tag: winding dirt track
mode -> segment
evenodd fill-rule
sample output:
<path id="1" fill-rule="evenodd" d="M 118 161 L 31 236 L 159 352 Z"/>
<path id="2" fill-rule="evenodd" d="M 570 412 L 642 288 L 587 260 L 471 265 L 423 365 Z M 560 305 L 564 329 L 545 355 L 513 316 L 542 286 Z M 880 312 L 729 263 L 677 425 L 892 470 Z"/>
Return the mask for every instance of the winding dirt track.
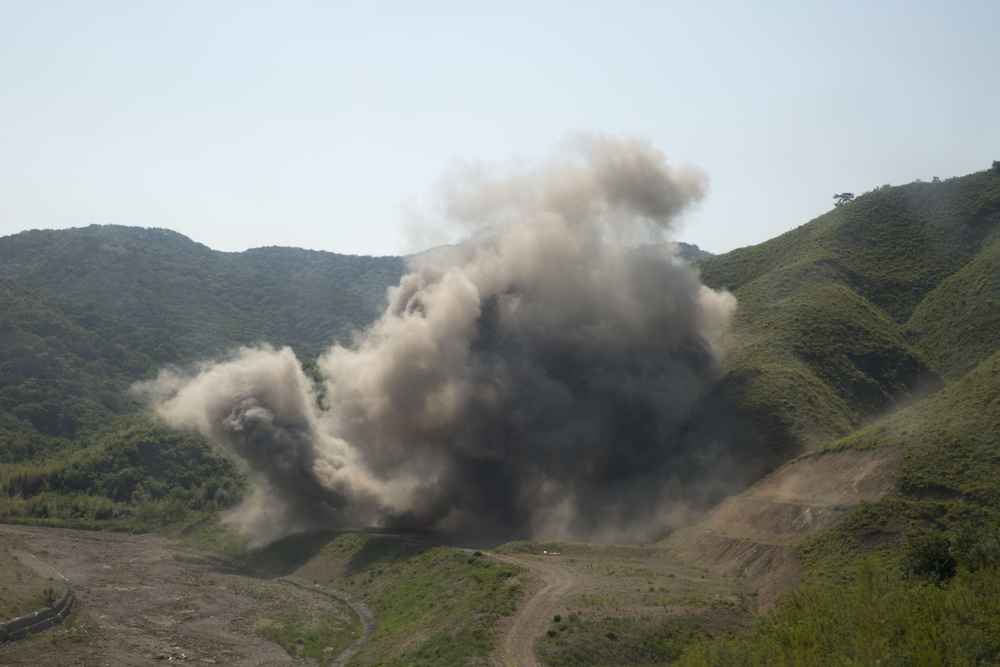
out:
<path id="1" fill-rule="evenodd" d="M 561 611 L 565 600 L 569 594 L 581 581 L 577 573 L 559 564 L 556 556 L 530 556 L 518 557 L 496 554 L 490 555 L 497 560 L 526 568 L 537 578 L 528 596 L 513 617 L 502 644 L 503 664 L 507 667 L 535 667 L 539 665 L 534 646 L 536 641 L 552 623 L 553 615 Z"/>
<path id="2" fill-rule="evenodd" d="M 179 548 L 176 542 L 163 537 L 0 525 L 0 534 L 16 535 L 23 541 L 24 551 L 51 567 L 71 582 L 77 594 L 78 608 L 65 624 L 31 641 L 6 644 L 0 654 L 0 664 L 45 664 L 49 667 L 87 663 L 106 665 L 137 665 L 174 659 L 204 664 L 264 666 L 293 664 L 293 660 L 281 647 L 254 634 L 257 621 L 278 617 L 288 605 L 322 614 L 346 615 L 345 603 L 357 612 L 365 626 L 365 633 L 336 662 L 341 665 L 375 629 L 374 618 L 363 603 L 339 591 L 292 578 L 262 579 L 224 563 L 217 557 Z"/>

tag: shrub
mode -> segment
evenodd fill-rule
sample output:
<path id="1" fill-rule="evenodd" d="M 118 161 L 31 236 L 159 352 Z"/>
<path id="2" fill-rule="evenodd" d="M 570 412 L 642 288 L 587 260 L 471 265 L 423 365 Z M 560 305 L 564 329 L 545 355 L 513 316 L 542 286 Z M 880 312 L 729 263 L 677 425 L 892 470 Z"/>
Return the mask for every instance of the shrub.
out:
<path id="1" fill-rule="evenodd" d="M 933 534 L 913 539 L 907 544 L 900 567 L 902 573 L 904 577 L 917 579 L 925 584 L 941 585 L 954 578 L 957 568 L 957 562 L 952 552 L 950 539 L 938 534 Z"/>

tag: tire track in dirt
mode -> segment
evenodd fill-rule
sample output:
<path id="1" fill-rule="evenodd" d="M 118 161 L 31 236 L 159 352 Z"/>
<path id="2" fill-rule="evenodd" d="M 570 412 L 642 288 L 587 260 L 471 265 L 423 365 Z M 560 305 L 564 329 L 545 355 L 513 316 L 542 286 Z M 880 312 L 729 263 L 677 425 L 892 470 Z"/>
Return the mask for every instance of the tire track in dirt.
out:
<path id="1" fill-rule="evenodd" d="M 580 582 L 579 574 L 558 563 L 558 556 L 518 557 L 490 553 L 491 557 L 499 561 L 525 568 L 535 576 L 537 589 L 532 592 L 515 614 L 503 640 L 502 647 L 503 664 L 507 667 L 538 667 L 539 663 L 535 651 L 535 644 L 545 628 L 550 626 L 554 614 L 562 610 L 562 603 Z"/>

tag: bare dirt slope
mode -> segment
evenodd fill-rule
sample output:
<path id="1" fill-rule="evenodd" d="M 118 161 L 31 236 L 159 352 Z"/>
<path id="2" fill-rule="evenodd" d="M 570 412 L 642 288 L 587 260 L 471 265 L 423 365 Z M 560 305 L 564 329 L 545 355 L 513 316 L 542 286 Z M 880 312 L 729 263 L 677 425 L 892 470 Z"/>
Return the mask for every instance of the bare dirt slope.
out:
<path id="1" fill-rule="evenodd" d="M 832 526 L 858 501 L 876 499 L 897 490 L 900 467 L 900 451 L 896 449 L 846 450 L 823 453 L 798 460 L 778 470 L 741 495 L 730 497 L 716 508 L 704 523 L 671 539 L 672 543 L 687 561 L 725 575 L 740 571 L 750 591 L 757 594 L 761 607 L 767 607 L 778 595 L 798 584 L 799 563 L 793 546 Z"/>
<path id="2" fill-rule="evenodd" d="M 29 640 L 4 645 L 0 657 L 0 665 L 45 665 L 49 667 L 84 664 L 117 665 L 145 665 L 182 660 L 188 664 L 208 664 L 256 666 L 292 664 L 292 659 L 281 647 L 254 634 L 254 627 L 278 619 L 290 606 L 316 615 L 347 616 L 352 613 L 347 606 L 329 595 L 288 581 L 259 579 L 198 554 L 177 549 L 173 541 L 162 537 L 0 525 L 0 535 L 18 535 L 22 552 L 51 568 L 53 584 L 61 584 L 59 574 L 72 582 L 79 603 L 65 624 Z"/>

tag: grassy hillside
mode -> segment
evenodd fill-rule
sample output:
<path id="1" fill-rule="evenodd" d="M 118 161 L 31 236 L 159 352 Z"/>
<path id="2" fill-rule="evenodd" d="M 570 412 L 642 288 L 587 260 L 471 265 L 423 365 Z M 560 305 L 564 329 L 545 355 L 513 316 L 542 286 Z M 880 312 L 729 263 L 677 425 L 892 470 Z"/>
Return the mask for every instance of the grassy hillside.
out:
<path id="1" fill-rule="evenodd" d="M 792 233 L 743 254 L 795 265 L 795 255 L 838 262 L 838 274 L 820 286 L 795 285 L 791 293 L 829 296 L 832 282 L 847 285 L 874 310 L 864 318 L 840 316 L 841 352 L 829 351 L 834 336 L 800 336 L 796 359 L 808 363 L 807 353 L 820 351 L 815 376 L 838 396 L 850 396 L 843 372 L 826 380 L 822 369 L 835 368 L 838 354 L 865 349 L 866 340 L 853 340 L 847 323 L 877 322 L 897 350 L 905 351 L 950 384 L 932 395 L 888 413 L 865 409 L 863 402 L 844 414 L 868 420 L 826 448 L 893 448 L 902 452 L 897 494 L 858 505 L 837 527 L 800 545 L 803 584 L 757 620 L 751 633 L 702 642 L 686 651 L 680 665 L 993 665 L 1000 650 L 1000 606 L 995 602 L 1000 585 L 1000 485 L 1000 345 L 997 336 L 997 238 L 1000 215 L 1000 173 L 986 172 L 944 182 L 878 189 Z M 741 267 L 729 256 L 718 272 L 749 298 L 776 305 L 773 289 L 762 297 L 760 287 L 773 284 L 774 270 Z M 771 368 L 746 354 L 735 359 L 736 369 L 775 374 Z M 801 317 L 821 322 L 831 309 L 795 309 Z M 755 315 L 737 327 L 749 331 L 763 324 Z M 919 398 L 919 387 L 904 381 L 899 386 L 912 386 L 910 398 Z M 894 374 L 877 373 L 882 383 Z M 890 245 L 904 250 L 893 255 Z"/>
<path id="2" fill-rule="evenodd" d="M 237 499 L 241 476 L 233 470 L 204 469 L 202 461 L 214 459 L 206 442 L 183 440 L 148 422 L 139 427 L 134 415 L 144 407 L 128 389 L 135 381 L 151 377 L 164 364 L 182 364 L 227 353 L 238 345 L 262 342 L 293 345 L 307 361 L 337 339 L 348 343 L 353 332 L 369 324 L 380 310 L 388 285 L 397 282 L 404 266 L 401 258 L 355 257 L 293 249 L 264 248 L 242 253 L 219 253 L 168 230 L 94 225 L 84 229 L 26 232 L 0 239 L 0 485 L 0 516 L 10 520 L 156 527 L 167 517 L 183 517 L 182 503 L 195 514 L 227 505 Z M 139 459 L 121 449 L 124 437 L 145 452 Z M 88 473 L 74 478 L 73 469 Z"/>
<path id="3" fill-rule="evenodd" d="M 991 171 L 939 182 L 877 188 L 774 240 L 701 261 L 703 280 L 710 286 L 732 290 L 740 303 L 729 340 L 732 370 L 725 382 L 733 388 L 738 403 L 783 451 L 792 452 L 818 447 L 846 434 L 901 401 L 913 400 L 942 387 L 942 378 L 954 379 L 991 352 L 1000 314 L 994 305 L 996 236 L 1000 218 L 1000 175 Z"/>
<path id="4" fill-rule="evenodd" d="M 424 542 L 412 537 L 349 533 L 323 532 L 289 537 L 261 549 L 247 550 L 239 536 L 207 522 L 188 537 L 189 544 L 227 553 L 272 576 L 293 575 L 354 594 L 371 608 L 378 622 L 378 629 L 349 665 L 408 665 L 418 667 L 485 664 L 497 644 L 497 624 L 513 613 L 524 594 L 523 569 L 483 554 Z"/>
<path id="5" fill-rule="evenodd" d="M 963 378 L 937 394 L 881 420 L 833 444 L 832 448 L 896 447 L 903 451 L 899 494 L 859 505 L 841 524 L 798 548 L 804 563 L 803 584 L 757 621 L 751 633 L 730 639 L 717 639 L 690 649 L 681 665 L 841 665 L 845 664 L 924 665 L 993 665 L 1000 650 L 1000 603 L 1000 509 L 1000 353 L 996 353 Z"/>
<path id="6" fill-rule="evenodd" d="M 995 229 L 984 242 L 980 251 L 966 264 L 938 285 L 916 308 L 907 322 L 908 333 L 946 379 L 957 379 L 969 371 L 1000 347 L 1000 230 Z"/>

